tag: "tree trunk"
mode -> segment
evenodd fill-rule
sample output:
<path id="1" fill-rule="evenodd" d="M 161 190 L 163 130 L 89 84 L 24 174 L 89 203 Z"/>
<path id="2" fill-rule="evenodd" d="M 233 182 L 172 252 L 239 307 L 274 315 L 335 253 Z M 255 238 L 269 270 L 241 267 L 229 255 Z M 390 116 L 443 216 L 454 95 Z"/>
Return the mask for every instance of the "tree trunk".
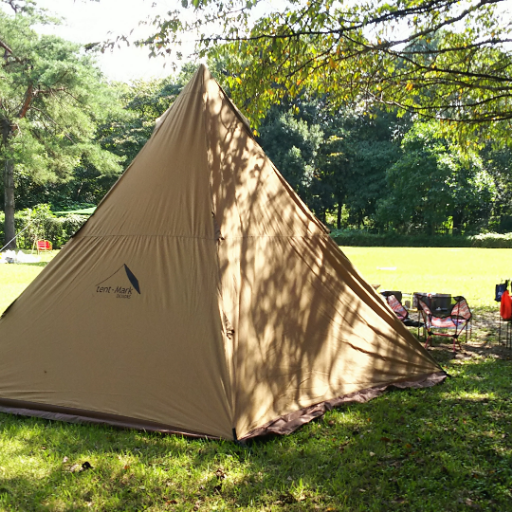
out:
<path id="1" fill-rule="evenodd" d="M 462 226 L 463 214 L 461 210 L 457 210 L 453 213 L 452 217 L 453 227 L 452 231 L 453 235 L 460 234 L 460 231 Z"/>
<path id="2" fill-rule="evenodd" d="M 4 172 L 4 211 L 5 215 L 4 232 L 5 237 L 4 244 L 8 244 L 6 248 L 11 250 L 16 249 L 14 212 L 15 213 L 14 165 L 13 161 L 8 159 L 5 163 Z"/>
<path id="3" fill-rule="evenodd" d="M 341 229 L 341 222 L 342 210 L 342 206 L 341 201 L 339 201 L 337 211 L 337 229 Z"/>

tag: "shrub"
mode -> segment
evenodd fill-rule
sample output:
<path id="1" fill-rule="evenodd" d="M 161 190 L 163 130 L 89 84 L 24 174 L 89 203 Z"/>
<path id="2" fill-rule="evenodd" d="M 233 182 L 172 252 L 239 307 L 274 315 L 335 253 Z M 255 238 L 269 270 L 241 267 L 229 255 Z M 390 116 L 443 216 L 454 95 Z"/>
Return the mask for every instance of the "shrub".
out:
<path id="1" fill-rule="evenodd" d="M 512 233 L 498 234 L 500 233 L 483 233 L 485 234 L 480 234 L 469 237 L 472 241 L 472 246 L 476 247 L 495 248 L 512 248 Z"/>
<path id="2" fill-rule="evenodd" d="M 34 248 L 36 240 L 42 239 L 49 240 L 55 249 L 62 247 L 69 239 L 85 222 L 89 216 L 71 214 L 59 217 L 55 216 L 47 204 L 42 204 L 32 208 L 30 208 L 16 212 L 15 217 L 15 227 L 17 235 L 17 248 L 26 250 Z M 0 211 L 0 234 L 2 241 L 4 238 L 4 213 Z"/>
<path id="3" fill-rule="evenodd" d="M 353 230 L 337 230 L 330 234 L 338 245 L 344 246 L 391 247 L 512 247 L 512 233 L 509 238 L 505 238 L 509 235 L 497 235 L 493 238 L 492 234 L 469 236 L 435 235 L 402 235 L 394 233 L 380 234 L 382 235 Z"/>
<path id="4" fill-rule="evenodd" d="M 334 230 L 331 235 L 338 245 L 345 246 L 353 246 L 408 247 L 471 247 L 494 248 L 512 248 L 512 233 L 498 234 L 500 233 L 488 233 L 469 236 L 435 235 L 399 235 L 395 233 L 389 233 L 380 235 L 356 230 Z"/>

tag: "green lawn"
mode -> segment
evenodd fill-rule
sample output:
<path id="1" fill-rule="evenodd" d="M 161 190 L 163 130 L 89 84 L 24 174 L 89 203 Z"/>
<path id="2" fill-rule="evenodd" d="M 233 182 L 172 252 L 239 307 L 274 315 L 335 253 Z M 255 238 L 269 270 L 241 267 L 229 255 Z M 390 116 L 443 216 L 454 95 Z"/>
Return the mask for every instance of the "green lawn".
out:
<path id="1" fill-rule="evenodd" d="M 496 306 L 494 300 L 495 284 L 512 276 L 512 249 L 456 248 L 390 248 L 342 247 L 343 251 L 365 278 L 372 284 L 381 284 L 380 290 L 397 290 L 409 292 L 433 292 L 465 296 L 471 307 Z"/>
<path id="2" fill-rule="evenodd" d="M 28 264 L 0 264 L 0 313 L 4 311 L 21 293 L 30 283 L 43 269 L 46 265 L 59 251 L 49 251 L 40 254 L 41 262 Z M 28 253 L 29 251 L 23 251 Z"/>
<path id="3" fill-rule="evenodd" d="M 103 427 L 74 425 L 0 414 L 0 511 L 238 511 L 428 511 L 512 511 L 512 353 L 495 344 L 495 333 L 491 327 L 484 342 L 471 343 L 456 357 L 438 345 L 432 353 L 452 377 L 431 389 L 392 391 L 365 404 L 349 404 L 330 412 L 290 436 L 257 440 L 244 447 L 228 442 L 200 440 Z M 495 280 L 504 277 L 506 250 L 485 250 L 345 248 L 346 253 L 370 282 L 380 282 L 383 288 L 463 293 L 475 304 L 491 305 Z M 9 282 L 10 301 L 42 267 L 2 264 L 0 271 L 2 291 Z M 455 254 L 466 258 L 460 265 L 451 263 Z M 426 278 L 421 276 L 421 257 L 425 259 Z M 81 471 L 86 462 L 92 467 Z M 396 270 L 377 270 L 393 266 Z"/>

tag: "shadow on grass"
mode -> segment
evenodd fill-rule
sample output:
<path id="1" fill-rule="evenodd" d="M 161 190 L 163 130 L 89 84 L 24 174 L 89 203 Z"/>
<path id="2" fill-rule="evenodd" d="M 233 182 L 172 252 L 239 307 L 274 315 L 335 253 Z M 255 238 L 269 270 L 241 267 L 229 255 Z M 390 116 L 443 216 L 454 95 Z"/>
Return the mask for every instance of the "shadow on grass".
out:
<path id="1" fill-rule="evenodd" d="M 443 384 L 430 389 L 392 391 L 366 404 L 349 404 L 333 411 L 290 436 L 257 439 L 242 447 L 231 442 L 199 440 L 102 427 L 70 425 L 42 420 L 0 415 L 0 437 L 2 444 L 0 460 L 0 505 L 9 510 L 152 510 L 228 510 L 240 507 L 249 510 L 432 510 L 506 510 L 512 497 L 512 448 L 510 435 L 512 418 L 510 371 L 512 366 L 509 361 L 473 358 L 469 360 L 451 360 L 446 368 L 452 377 Z M 87 461 L 94 469 L 73 472 Z"/>

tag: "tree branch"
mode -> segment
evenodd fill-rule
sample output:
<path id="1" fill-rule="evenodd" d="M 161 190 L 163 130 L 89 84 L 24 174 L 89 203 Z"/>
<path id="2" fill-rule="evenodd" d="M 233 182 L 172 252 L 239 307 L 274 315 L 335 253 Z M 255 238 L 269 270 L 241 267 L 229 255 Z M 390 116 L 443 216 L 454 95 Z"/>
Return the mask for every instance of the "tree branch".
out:
<path id="1" fill-rule="evenodd" d="M 34 97 L 33 90 L 33 85 L 34 84 L 30 83 L 27 88 L 27 89 L 25 93 L 25 98 L 21 108 L 18 114 L 18 118 L 21 119 L 25 118 L 28 111 L 30 107 L 32 101 Z"/>

